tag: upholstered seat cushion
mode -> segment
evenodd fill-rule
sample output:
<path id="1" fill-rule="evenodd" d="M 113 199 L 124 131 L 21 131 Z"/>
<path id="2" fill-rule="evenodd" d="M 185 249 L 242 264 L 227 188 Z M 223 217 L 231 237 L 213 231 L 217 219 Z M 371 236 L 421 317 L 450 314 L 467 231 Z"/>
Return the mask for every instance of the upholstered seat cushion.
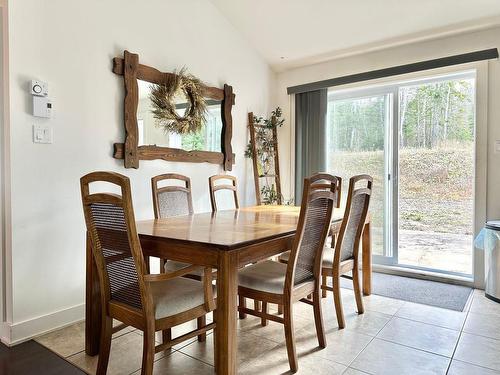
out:
<path id="1" fill-rule="evenodd" d="M 322 267 L 328 268 L 332 268 L 333 266 L 334 249 L 333 249 L 329 247 L 324 247 Z M 280 255 L 278 259 L 283 262 L 288 262 L 290 254 L 290 252 L 289 251 Z"/>
<path id="2" fill-rule="evenodd" d="M 190 264 L 176 261 L 168 260 L 165 264 L 164 268 L 166 273 L 173 272 L 180 270 L 189 266 L 190 266 Z M 198 276 L 201 278 L 203 275 L 204 270 L 202 266 L 194 271 L 193 271 L 188 274 Z M 216 269 L 213 269 L 213 272 L 216 272 Z"/>
<path id="3" fill-rule="evenodd" d="M 268 260 L 251 265 L 239 270 L 238 274 L 239 282 L 239 286 L 260 291 L 277 294 L 283 294 L 287 265 L 285 264 L 269 260 Z"/>
<path id="4" fill-rule="evenodd" d="M 186 278 L 178 277 L 172 279 L 163 281 L 150 283 L 155 309 L 155 318 L 159 319 L 171 316 L 188 310 L 204 304 L 204 294 L 202 282 Z M 214 287 L 214 298 L 216 292 Z"/>

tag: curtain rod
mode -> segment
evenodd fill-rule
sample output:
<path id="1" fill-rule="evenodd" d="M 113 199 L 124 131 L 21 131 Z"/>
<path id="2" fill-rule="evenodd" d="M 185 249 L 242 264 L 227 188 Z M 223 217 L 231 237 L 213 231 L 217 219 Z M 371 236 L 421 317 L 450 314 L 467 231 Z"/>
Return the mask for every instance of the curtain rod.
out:
<path id="1" fill-rule="evenodd" d="M 322 89 L 335 86 L 387 77 L 449 66 L 491 59 L 497 59 L 499 55 L 497 48 L 483 50 L 467 53 L 413 63 L 360 73 L 309 83 L 295 86 L 288 87 L 287 92 L 289 95 Z"/>

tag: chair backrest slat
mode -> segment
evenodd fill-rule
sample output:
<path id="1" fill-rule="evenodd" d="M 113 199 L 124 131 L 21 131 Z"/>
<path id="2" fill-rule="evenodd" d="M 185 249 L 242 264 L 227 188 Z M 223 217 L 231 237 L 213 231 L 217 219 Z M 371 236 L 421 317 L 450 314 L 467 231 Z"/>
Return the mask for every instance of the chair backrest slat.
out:
<path id="1" fill-rule="evenodd" d="M 335 261 L 339 262 L 357 257 L 361 235 L 367 215 L 372 191 L 373 178 L 368 175 L 358 175 L 352 177 L 349 182 L 347 201 L 344 217 L 336 243 L 335 252 Z M 362 185 L 362 187 L 356 187 L 356 185 Z"/>
<path id="2" fill-rule="evenodd" d="M 83 205 L 88 234 L 91 241 L 93 254 L 97 267 L 104 304 L 111 300 L 123 303 L 138 309 L 143 309 L 144 304 L 145 286 L 142 276 L 145 272 L 146 268 L 136 229 L 129 182 L 128 178 L 119 174 L 110 172 L 93 172 L 81 178 L 81 188 Z M 105 182 L 117 185 L 121 188 L 121 195 L 105 193 L 90 194 L 89 184 L 94 182 Z"/>
<path id="3" fill-rule="evenodd" d="M 328 235 L 333 212 L 333 208 L 337 206 L 338 195 L 337 190 L 340 183 L 338 177 L 322 173 L 323 174 L 317 174 L 305 179 L 301 207 L 297 232 L 291 252 L 288 264 L 287 277 L 285 284 L 285 289 L 291 289 L 296 285 L 319 277 L 321 270 L 321 265 L 323 249 L 325 243 Z"/>
<path id="4" fill-rule="evenodd" d="M 212 211 L 215 212 L 219 209 L 218 208 L 216 196 L 216 192 L 225 190 L 232 192 L 234 203 L 234 208 L 237 209 L 239 208 L 239 199 L 237 189 L 237 182 L 236 177 L 229 175 L 214 175 L 209 178 L 209 188 Z M 217 184 L 215 182 L 219 180 L 225 180 L 225 183 Z M 231 184 L 226 184 L 228 180 Z"/>
<path id="5" fill-rule="evenodd" d="M 175 216 L 188 215 L 193 214 L 193 207 L 191 189 L 191 182 L 188 176 L 177 174 L 163 174 L 158 176 L 153 177 L 151 181 L 152 187 L 153 202 L 155 218 L 163 218 Z M 185 186 L 174 185 L 170 185 L 162 187 L 158 186 L 160 181 L 164 181 L 166 180 L 173 180 L 182 181 Z"/>

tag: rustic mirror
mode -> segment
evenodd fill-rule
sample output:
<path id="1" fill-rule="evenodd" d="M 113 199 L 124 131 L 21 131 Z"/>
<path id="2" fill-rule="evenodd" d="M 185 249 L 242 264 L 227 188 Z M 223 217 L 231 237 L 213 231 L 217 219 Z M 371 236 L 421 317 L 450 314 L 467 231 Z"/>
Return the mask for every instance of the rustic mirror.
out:
<path id="1" fill-rule="evenodd" d="M 213 99 L 205 98 L 205 103 L 206 107 L 205 118 L 199 131 L 187 134 L 179 134 L 172 131 L 168 131 L 162 127 L 160 121 L 153 115 L 154 107 L 150 97 L 152 88 L 152 84 L 146 81 L 138 80 L 139 98 L 137 110 L 138 134 L 138 146 L 150 146 L 154 145 L 162 147 L 178 148 L 187 151 L 201 151 L 222 152 L 221 146 L 222 124 L 222 110 L 221 112 L 222 101 Z M 179 116 L 185 116 L 189 109 L 188 99 L 184 95 L 179 95 L 175 101 L 175 105 L 176 111 Z"/>
<path id="2" fill-rule="evenodd" d="M 139 168 L 139 160 L 163 159 L 169 161 L 198 162 L 205 162 L 223 165 L 225 170 L 231 170 L 234 159 L 231 146 L 232 126 L 231 108 L 234 103 L 234 96 L 231 86 L 225 84 L 223 88 L 203 86 L 202 91 L 204 104 L 206 108 L 204 118 L 198 131 L 184 134 L 169 130 L 162 126 L 161 122 L 154 114 L 154 106 L 150 96 L 156 85 L 170 85 L 175 73 L 163 73 L 154 68 L 139 64 L 138 55 L 125 51 L 124 58 L 113 58 L 113 72 L 123 76 L 125 88 L 124 113 L 125 131 L 126 138 L 124 143 L 114 143 L 114 158 L 123 159 L 126 168 Z M 176 114 L 180 117 L 187 115 L 191 104 L 190 99 L 181 93 L 173 98 Z"/>

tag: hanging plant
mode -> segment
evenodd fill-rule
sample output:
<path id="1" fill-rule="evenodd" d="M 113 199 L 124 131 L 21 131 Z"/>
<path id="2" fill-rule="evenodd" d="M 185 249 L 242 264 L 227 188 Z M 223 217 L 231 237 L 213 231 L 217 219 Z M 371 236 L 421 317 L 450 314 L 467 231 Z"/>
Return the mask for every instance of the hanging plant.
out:
<path id="1" fill-rule="evenodd" d="M 152 112 L 154 116 L 158 121 L 158 126 L 162 127 L 166 132 L 171 132 L 179 134 L 190 134 L 199 132 L 206 120 L 207 109 L 205 100 L 203 93 L 205 85 L 197 78 L 192 75 L 187 73 L 185 67 L 179 71 L 174 73 L 169 81 L 164 84 L 156 85 L 151 86 L 150 98 L 153 108 Z M 187 107 L 183 115 L 178 113 L 176 99 L 183 96 L 187 99 Z"/>

